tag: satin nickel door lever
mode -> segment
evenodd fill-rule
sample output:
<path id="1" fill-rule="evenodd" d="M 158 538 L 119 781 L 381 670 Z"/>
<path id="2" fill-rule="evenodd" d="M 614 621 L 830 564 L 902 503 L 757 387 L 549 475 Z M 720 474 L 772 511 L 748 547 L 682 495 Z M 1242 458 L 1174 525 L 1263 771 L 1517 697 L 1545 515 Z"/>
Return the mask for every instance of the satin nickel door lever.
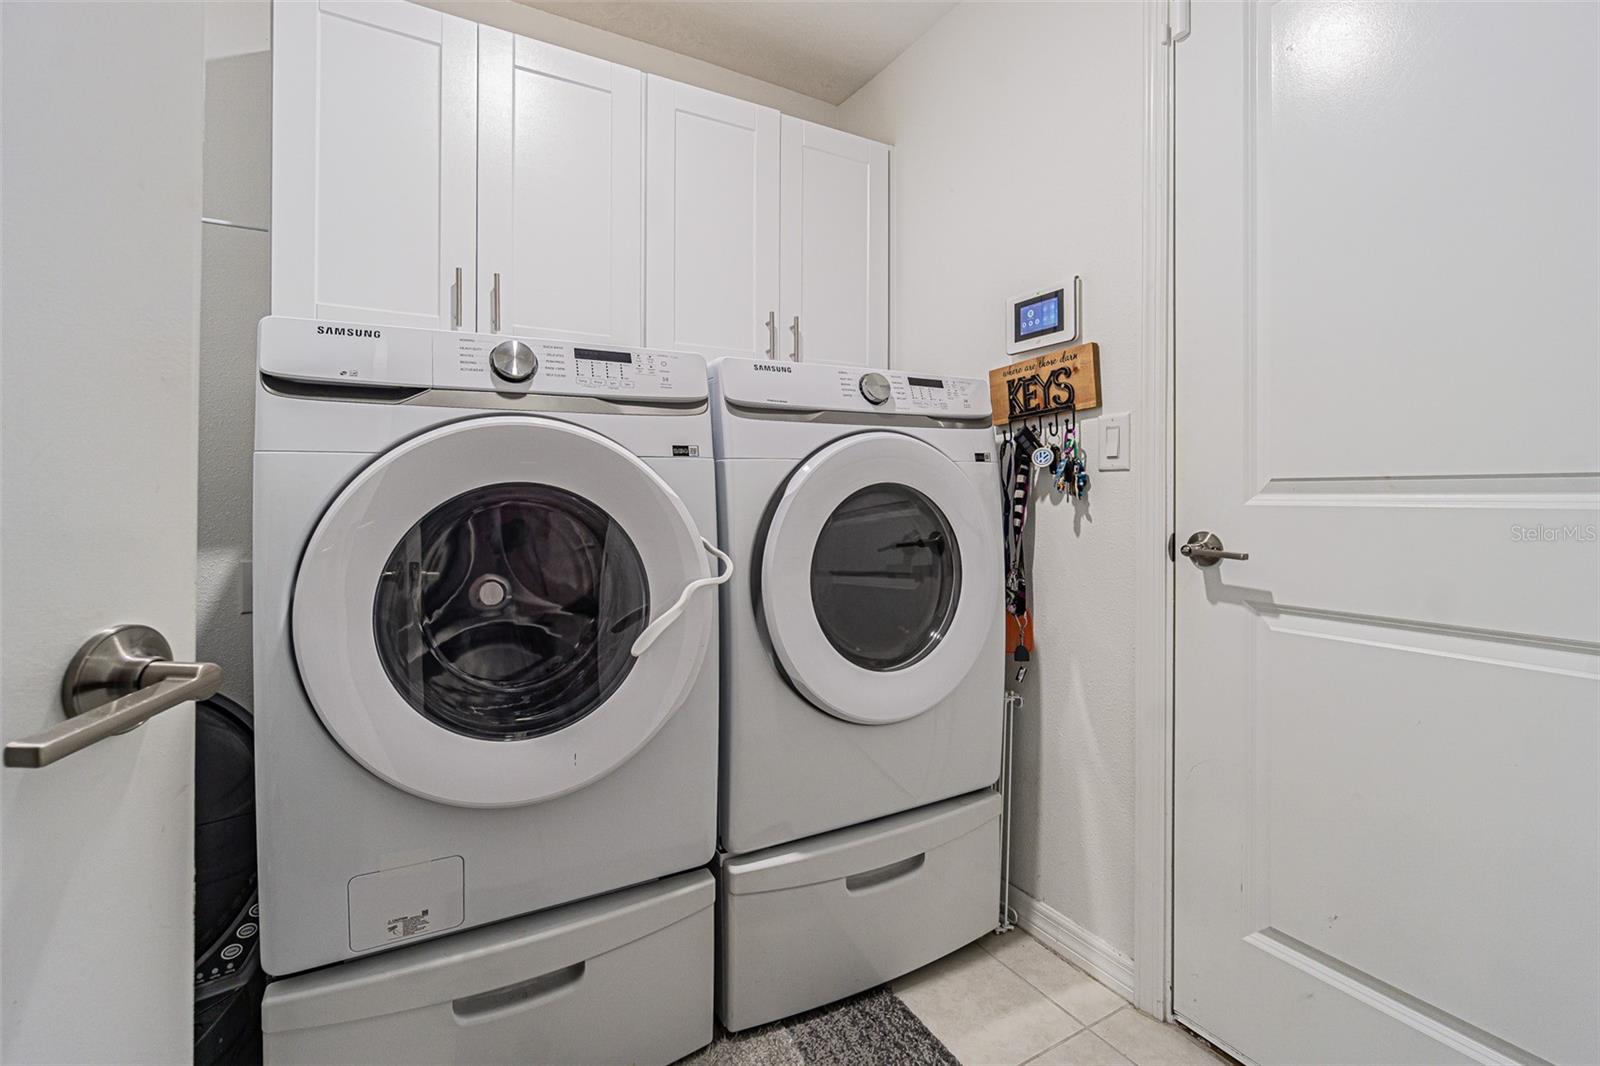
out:
<path id="1" fill-rule="evenodd" d="M 67 720 L 45 731 L 4 745 L 4 766 L 24 768 L 44 767 L 112 735 L 125 733 L 167 709 L 214 695 L 220 687 L 224 672 L 214 663 L 171 661 L 171 647 L 158 631 L 142 625 L 123 625 L 92 636 L 71 659 L 62 681 L 61 698 Z"/>
<path id="2" fill-rule="evenodd" d="M 1179 552 L 1200 567 L 1209 567 L 1214 566 L 1223 559 L 1244 561 L 1249 559 L 1249 553 L 1227 551 L 1223 550 L 1223 543 L 1217 535 L 1209 531 L 1198 531 L 1192 535 L 1186 543 L 1179 548 Z"/>

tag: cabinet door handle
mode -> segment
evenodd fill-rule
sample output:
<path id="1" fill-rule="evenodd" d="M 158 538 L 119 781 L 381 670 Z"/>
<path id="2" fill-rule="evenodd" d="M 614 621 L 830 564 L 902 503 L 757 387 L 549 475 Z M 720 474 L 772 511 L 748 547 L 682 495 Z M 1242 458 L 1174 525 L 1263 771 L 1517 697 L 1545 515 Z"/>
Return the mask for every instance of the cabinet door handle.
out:
<path id="1" fill-rule="evenodd" d="M 801 359 L 801 340 L 800 317 L 797 315 L 793 317 L 791 328 L 793 336 L 793 352 L 791 357 L 792 361 L 799 362 Z"/>
<path id="2" fill-rule="evenodd" d="M 493 273 L 490 304 L 491 326 L 491 332 L 499 334 L 501 327 L 501 277 L 500 273 Z"/>
<path id="3" fill-rule="evenodd" d="M 454 269 L 454 281 L 452 287 L 452 328 L 460 328 L 462 321 L 462 308 L 463 268 L 459 266 Z"/>
<path id="4" fill-rule="evenodd" d="M 770 360 L 777 358 L 776 339 L 776 312 L 770 310 L 765 322 L 769 337 L 765 356 Z"/>

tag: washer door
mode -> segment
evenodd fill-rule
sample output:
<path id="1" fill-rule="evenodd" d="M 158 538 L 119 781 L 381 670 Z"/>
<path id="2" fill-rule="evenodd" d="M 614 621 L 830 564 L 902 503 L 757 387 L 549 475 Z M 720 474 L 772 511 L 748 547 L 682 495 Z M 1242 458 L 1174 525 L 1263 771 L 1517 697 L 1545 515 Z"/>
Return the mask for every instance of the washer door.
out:
<path id="1" fill-rule="evenodd" d="M 819 708 L 844 720 L 881 725 L 914 717 L 943 700 L 969 673 L 1001 608 L 1000 566 L 994 526 L 1000 521 L 964 472 L 935 447 L 900 432 L 866 432 L 836 441 L 811 456 L 789 476 L 775 503 L 766 533 L 761 572 L 761 610 L 772 647 L 791 683 Z"/>
<path id="2" fill-rule="evenodd" d="M 699 673 L 710 640 L 712 611 L 706 596 L 689 601 L 682 617 L 636 657 L 633 643 L 653 617 L 667 610 L 689 582 L 707 577 L 709 567 L 691 516 L 673 490 L 635 456 L 598 434 L 570 424 L 529 416 L 495 416 L 452 423 L 407 441 L 367 466 L 332 503 L 311 536 L 298 574 L 292 612 L 292 643 L 306 691 L 326 727 L 352 757 L 388 783 L 430 800 L 470 807 L 514 806 L 557 797 L 600 779 L 641 749 L 679 707 Z"/>

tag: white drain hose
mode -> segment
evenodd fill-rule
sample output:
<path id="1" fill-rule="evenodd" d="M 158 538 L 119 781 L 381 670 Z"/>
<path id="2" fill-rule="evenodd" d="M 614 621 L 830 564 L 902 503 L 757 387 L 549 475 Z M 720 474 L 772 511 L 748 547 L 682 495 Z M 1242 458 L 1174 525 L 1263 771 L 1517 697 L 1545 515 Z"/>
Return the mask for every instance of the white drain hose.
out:
<path id="1" fill-rule="evenodd" d="M 711 577 L 697 579 L 687 584 L 675 603 L 652 622 L 638 636 L 631 649 L 632 656 L 636 658 L 642 655 L 685 610 L 690 599 L 700 589 L 718 586 L 727 582 L 734 574 L 735 566 L 732 558 L 701 536 L 701 544 L 707 552 L 720 560 L 723 565 L 721 573 Z"/>

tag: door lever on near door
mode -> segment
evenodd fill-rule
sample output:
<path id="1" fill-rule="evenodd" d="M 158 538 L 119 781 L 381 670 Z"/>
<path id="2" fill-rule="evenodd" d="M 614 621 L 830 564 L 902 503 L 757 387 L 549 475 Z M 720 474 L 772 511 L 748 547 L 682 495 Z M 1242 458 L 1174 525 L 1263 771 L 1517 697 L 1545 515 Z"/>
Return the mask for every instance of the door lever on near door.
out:
<path id="1" fill-rule="evenodd" d="M 1209 531 L 1200 531 L 1193 534 L 1186 543 L 1179 548 L 1179 552 L 1200 567 L 1211 567 L 1224 559 L 1244 561 L 1249 559 L 1249 553 L 1224 551 L 1221 539 L 1215 534 Z"/>
<path id="2" fill-rule="evenodd" d="M 4 745 L 4 766 L 34 769 L 45 766 L 109 736 L 127 732 L 157 714 L 178 705 L 211 697 L 219 690 L 224 672 L 214 663 L 172 662 L 170 645 L 157 630 L 142 625 L 122 625 L 92 636 L 71 659 L 62 682 L 61 697 L 67 720 L 43 732 Z"/>
<path id="3" fill-rule="evenodd" d="M 721 574 L 692 581 L 686 585 L 676 602 L 653 621 L 642 631 L 632 646 L 631 653 L 634 658 L 641 656 L 684 611 L 692 595 L 698 590 L 726 583 L 734 574 L 735 566 L 732 558 L 701 536 L 701 544 L 705 551 L 719 559 L 723 565 Z"/>

